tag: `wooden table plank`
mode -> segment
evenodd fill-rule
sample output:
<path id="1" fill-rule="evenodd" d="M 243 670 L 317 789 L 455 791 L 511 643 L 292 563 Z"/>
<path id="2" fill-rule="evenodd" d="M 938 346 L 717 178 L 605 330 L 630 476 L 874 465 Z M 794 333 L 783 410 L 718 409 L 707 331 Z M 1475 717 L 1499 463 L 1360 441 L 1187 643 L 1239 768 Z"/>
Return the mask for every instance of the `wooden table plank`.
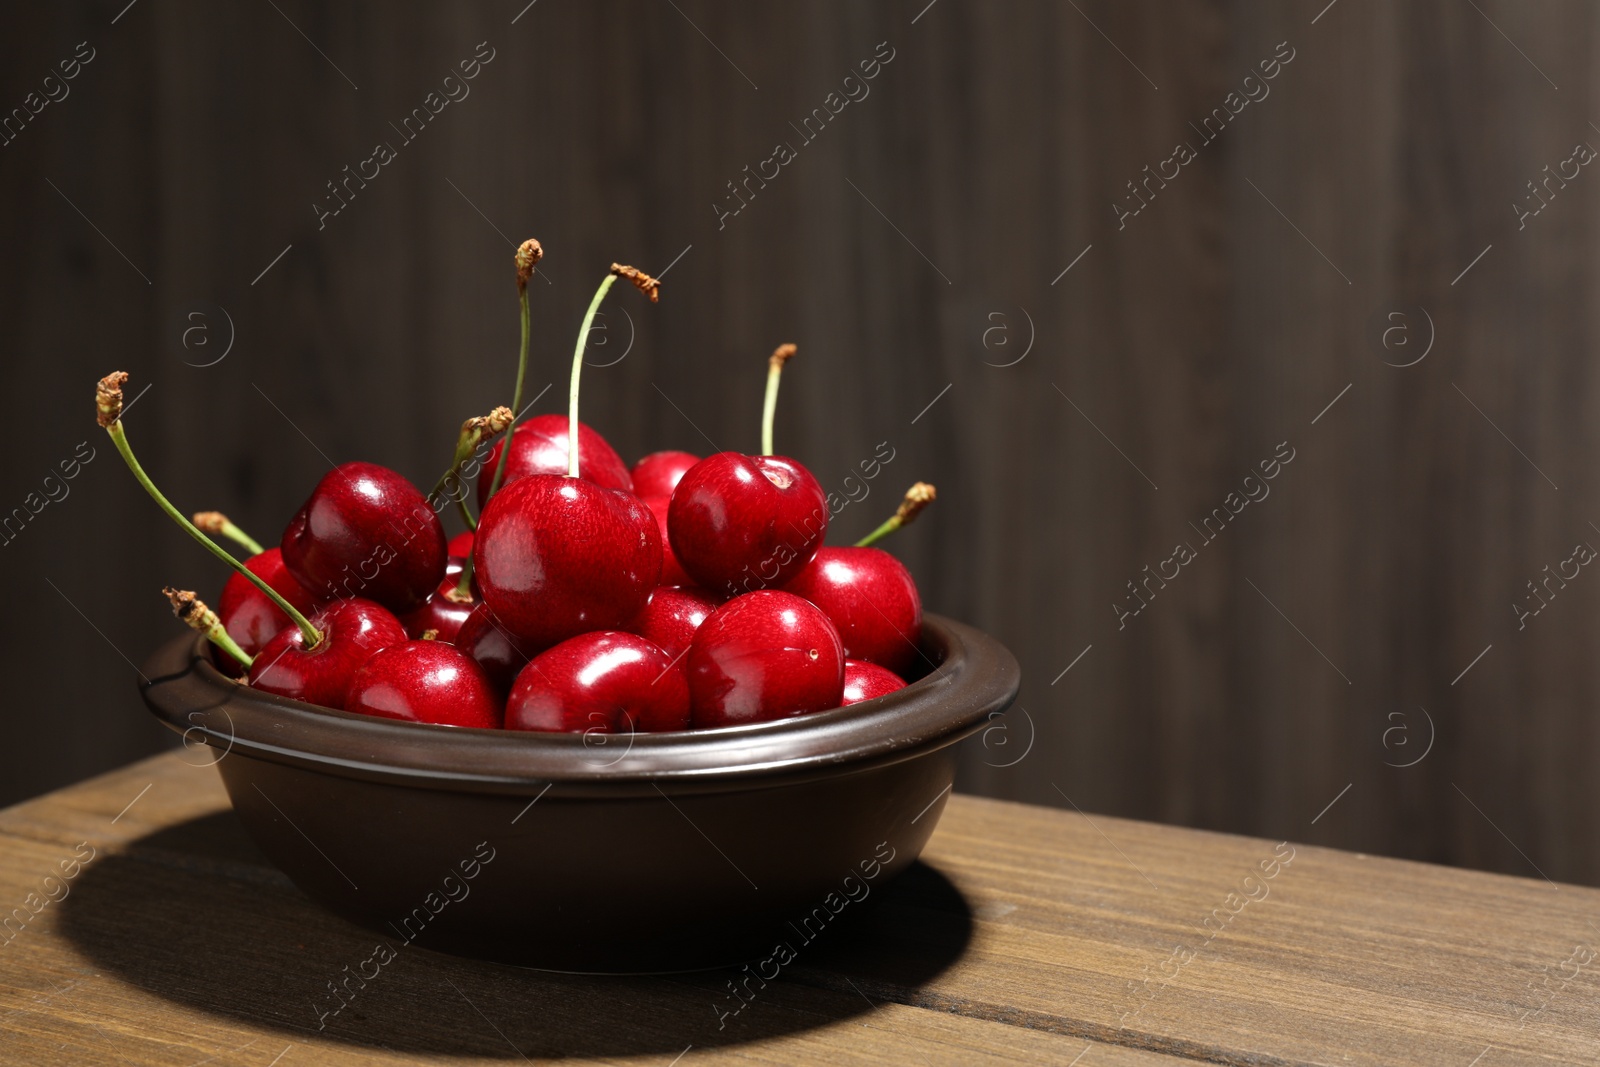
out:
<path id="1" fill-rule="evenodd" d="M 0 916 L 91 845 L 95 858 L 0 948 L 0 1062 L 254 1065 L 448 1063 L 561 1057 L 575 1063 L 746 1060 L 787 1064 L 1072 1062 L 1153 1066 L 1198 1061 L 1245 1064 L 1441 1064 L 1600 1063 L 1600 963 L 1586 950 L 1600 941 L 1600 891 L 954 796 L 924 859 L 965 898 L 954 907 L 932 871 L 909 877 L 862 931 L 813 948 L 719 1032 L 720 974 L 619 980 L 553 975 L 408 950 L 319 1033 L 312 999 L 370 951 L 371 936 L 320 912 L 257 854 L 230 813 L 220 783 L 199 752 L 157 757 L 0 813 Z M 907 980 L 919 956 L 937 956 L 956 938 L 971 938 L 955 960 L 928 982 Z"/>
<path id="2" fill-rule="evenodd" d="M 916 1002 L 933 1004 L 945 997 L 983 998 L 1038 1024 L 1060 1016 L 1087 1036 L 1108 1041 L 1122 1024 L 1150 1046 L 1198 1056 L 1257 1057 L 1257 1061 L 1369 1063 L 1470 1061 L 1492 1045 L 1497 1063 L 1548 1056 L 1582 1062 L 1600 1061 L 1596 979 L 1593 946 L 1600 943 L 1600 892 L 1294 845 L 1292 861 L 1272 879 L 1245 884 L 1250 871 L 1276 854 L 1269 842 L 1095 818 L 969 799 L 942 826 L 934 851 L 963 892 L 980 901 L 1009 885 L 1027 887 L 1014 912 L 987 926 L 968 957 Z M 1246 890 L 1263 898 L 1221 915 L 1220 933 L 1209 939 L 1201 921 Z M 1195 952 L 1187 963 L 1182 955 L 1161 974 L 1176 945 Z M 1551 1002 L 1541 1008 L 1545 973 L 1550 975 Z"/>

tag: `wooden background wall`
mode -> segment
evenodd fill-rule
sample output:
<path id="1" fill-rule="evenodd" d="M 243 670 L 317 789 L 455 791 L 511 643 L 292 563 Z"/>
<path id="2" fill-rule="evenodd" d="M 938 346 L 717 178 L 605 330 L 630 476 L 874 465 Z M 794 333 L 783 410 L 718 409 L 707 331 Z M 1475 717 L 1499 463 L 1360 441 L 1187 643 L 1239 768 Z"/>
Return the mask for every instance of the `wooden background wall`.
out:
<path id="1" fill-rule="evenodd" d="M 97 456 L 0 554 L 13 609 L 0 614 L 5 726 L 0 801 L 40 792 L 171 742 L 138 705 L 130 664 L 175 630 L 157 590 L 168 581 L 216 589 L 223 576 L 143 500 L 89 417 L 93 380 L 116 367 L 153 386 L 128 419 L 146 464 L 185 507 L 217 506 L 271 539 L 331 459 L 370 458 L 431 482 L 462 418 L 508 399 L 516 335 L 511 245 L 537 235 L 550 253 L 534 290 L 535 390 L 559 378 L 586 297 L 613 258 L 668 274 L 660 307 L 616 299 L 610 323 L 622 361 L 586 375 L 585 417 L 630 458 L 652 448 L 755 448 L 764 356 L 780 340 L 801 345 L 784 390 L 778 438 L 831 488 L 886 440 L 896 458 L 835 526 L 840 541 L 871 529 L 915 478 L 939 483 L 941 503 L 893 546 L 916 572 L 930 608 L 983 625 L 1014 648 L 1027 673 L 1018 713 L 967 751 L 959 788 L 1036 802 L 1591 883 L 1600 882 L 1596 781 L 1600 578 L 1583 569 L 1536 615 L 1517 621 L 1530 582 L 1600 537 L 1594 360 L 1600 178 L 1573 161 L 1575 144 L 1596 144 L 1596 10 L 1575 0 L 1524 7 L 1499 0 L 1063 3 L 958 0 L 752 5 L 700 0 L 422 5 L 100 0 L 10 7 L 0 19 L 0 107 L 15 108 L 84 40 L 95 57 L 0 153 L 0 509 L 17 507 L 84 440 Z M 392 129 L 482 41 L 494 58 L 410 145 Z M 792 129 L 883 42 L 894 57 L 811 144 Z M 1209 544 L 1194 529 L 1286 441 L 1294 460 Z M 398 155 L 320 230 L 313 205 L 382 140 Z M 784 141 L 797 155 L 739 214 L 718 220 L 727 185 Z M 1182 542 L 1196 557 L 1119 629 L 1128 584 Z M 1197 151 L 1135 216 L 1128 185 L 1184 141 Z M 1572 174 L 1534 217 L 1528 184 L 1548 166 Z M 1257 95 L 1208 143 L 1195 126 L 1248 91 Z M 1244 82 L 1261 61 L 1293 54 L 1269 82 Z"/>

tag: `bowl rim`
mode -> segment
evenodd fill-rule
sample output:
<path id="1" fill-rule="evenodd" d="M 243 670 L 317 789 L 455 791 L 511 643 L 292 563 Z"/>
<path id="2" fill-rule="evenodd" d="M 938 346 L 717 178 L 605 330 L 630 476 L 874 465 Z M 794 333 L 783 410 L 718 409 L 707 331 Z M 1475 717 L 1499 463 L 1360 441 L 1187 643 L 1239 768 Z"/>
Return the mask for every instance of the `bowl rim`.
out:
<path id="1" fill-rule="evenodd" d="M 675 794 L 789 784 L 912 758 L 963 739 L 1013 703 L 1020 686 L 1020 666 L 1003 644 L 976 628 L 930 613 L 924 617 L 923 654 L 936 665 L 933 671 L 893 693 L 847 707 L 763 723 L 691 731 L 606 735 L 544 733 L 418 724 L 329 709 L 254 690 L 218 671 L 211 660 L 202 635 L 185 634 L 160 646 L 146 662 L 139 691 L 151 712 L 190 743 L 204 743 L 222 751 L 216 763 L 235 753 L 349 778 L 463 792 L 625 796 L 670 787 Z"/>

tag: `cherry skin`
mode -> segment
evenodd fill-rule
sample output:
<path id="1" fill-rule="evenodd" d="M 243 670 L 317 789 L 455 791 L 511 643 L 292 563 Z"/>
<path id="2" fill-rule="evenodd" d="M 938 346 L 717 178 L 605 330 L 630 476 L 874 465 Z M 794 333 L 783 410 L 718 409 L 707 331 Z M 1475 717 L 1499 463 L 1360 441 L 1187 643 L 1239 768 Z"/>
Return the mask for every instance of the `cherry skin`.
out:
<path id="1" fill-rule="evenodd" d="M 499 490 L 481 516 L 474 547 L 475 574 L 485 602 L 514 639 L 542 648 L 587 631 L 624 628 L 640 611 L 659 578 L 662 555 L 657 523 L 648 508 L 632 494 L 605 488 L 585 479 L 533 474 Z"/>
<path id="2" fill-rule="evenodd" d="M 813 476 L 799 462 L 780 456 L 751 456 L 723 451 L 707 458 L 685 473 L 671 497 L 668 525 L 671 546 L 681 566 L 698 584 L 718 595 L 731 596 L 761 588 L 781 586 L 797 575 L 810 561 L 825 536 L 830 512 L 822 490 Z"/>
<path id="3" fill-rule="evenodd" d="M 642 498 L 657 497 L 669 498 L 685 472 L 699 462 L 701 457 L 686 452 L 669 450 L 651 453 L 636 462 L 630 472 L 633 483 L 633 491 Z"/>
<path id="4" fill-rule="evenodd" d="M 699 626 L 687 657 L 693 724 L 697 728 L 722 727 L 783 718 L 839 707 L 843 694 L 844 656 L 837 632 L 820 609 L 799 597 L 782 591 L 764 590 L 738 596 L 718 608 Z"/>
<path id="5" fill-rule="evenodd" d="M 447 557 L 453 563 L 470 557 L 474 540 L 474 532 L 469 530 L 460 533 L 451 538 L 447 545 Z"/>
<path id="6" fill-rule="evenodd" d="M 673 669 L 671 658 L 661 649 L 638 635 L 602 630 L 573 637 L 536 656 L 519 674 L 507 702 L 505 724 L 508 729 L 551 732 L 622 733 L 632 730 L 655 732 L 687 729 L 690 721 L 688 688 L 681 672 Z"/>
<path id="7" fill-rule="evenodd" d="M 309 617 L 323 637 L 314 648 L 306 649 L 304 636 L 297 625 L 286 626 L 256 655 L 249 673 L 249 684 L 256 689 L 329 708 L 342 709 L 355 673 L 379 650 L 408 640 L 400 622 L 386 608 L 366 599 L 352 598 L 335 601 Z"/>
<path id="8" fill-rule="evenodd" d="M 486 605 L 480 602 L 467 618 L 453 640 L 454 644 L 476 661 L 497 692 L 503 696 L 508 693 L 518 674 L 535 653 L 542 650 L 542 646 L 533 646 L 514 640 L 496 620 Z"/>
<path id="9" fill-rule="evenodd" d="M 841 706 L 847 706 L 879 697 L 906 687 L 906 683 L 898 675 L 874 663 L 851 659 L 845 661 L 843 694 Z"/>
<path id="10" fill-rule="evenodd" d="M 402 614 L 418 608 L 433 592 L 444 576 L 447 556 L 443 525 L 423 494 L 400 474 L 375 464 L 358 462 L 342 464 L 324 476 L 286 529 L 281 544 L 284 561 L 292 575 L 313 595 L 325 599 L 363 597 Z"/>
<path id="11" fill-rule="evenodd" d="M 718 605 L 715 599 L 696 587 L 662 585 L 652 591 L 645 606 L 629 626 L 628 631 L 653 642 L 677 662 L 687 652 L 699 627 Z"/>
<path id="12" fill-rule="evenodd" d="M 218 614 L 229 635 L 248 654 L 254 656 L 283 628 L 290 625 L 289 617 L 271 600 L 243 576 L 234 572 L 225 583 L 219 602 Z M 244 565 L 303 613 L 310 614 L 316 607 L 313 597 L 297 582 L 284 565 L 280 549 L 273 547 L 246 559 Z"/>
<path id="13" fill-rule="evenodd" d="M 407 633 L 414 639 L 419 639 L 428 631 L 434 631 L 438 640 L 452 642 L 479 602 L 470 589 L 463 599 L 459 599 L 457 589 L 464 561 L 452 557 L 448 562 L 445 577 L 433 594 L 421 607 L 400 617 Z"/>
<path id="14" fill-rule="evenodd" d="M 848 658 L 870 661 L 904 676 L 920 657 L 922 610 L 919 592 L 908 570 L 893 555 L 874 547 L 823 547 L 801 574 L 783 588 L 808 600 L 821 608 L 837 628 Z"/>
<path id="15" fill-rule="evenodd" d="M 662 567 L 660 581 L 663 585 L 691 585 L 693 581 L 678 561 L 672 550 L 668 533 L 668 518 L 670 502 L 669 497 L 641 497 L 656 519 L 662 544 Z"/>
<path id="16" fill-rule="evenodd" d="M 544 414 L 519 422 L 514 430 L 510 455 L 500 489 L 531 475 L 566 475 L 569 462 L 568 449 L 569 419 L 568 415 Z M 579 423 L 579 477 L 610 489 L 633 493 L 632 480 L 627 467 L 616 452 L 600 434 L 585 424 Z M 480 509 L 486 506 L 486 498 L 504 446 L 504 437 L 492 447 L 479 477 L 477 492 Z"/>
<path id="17" fill-rule="evenodd" d="M 503 708 L 489 681 L 475 661 L 453 645 L 439 640 L 411 640 L 379 650 L 355 673 L 345 705 L 347 711 L 406 721 L 460 727 L 499 728 L 503 721 Z"/>

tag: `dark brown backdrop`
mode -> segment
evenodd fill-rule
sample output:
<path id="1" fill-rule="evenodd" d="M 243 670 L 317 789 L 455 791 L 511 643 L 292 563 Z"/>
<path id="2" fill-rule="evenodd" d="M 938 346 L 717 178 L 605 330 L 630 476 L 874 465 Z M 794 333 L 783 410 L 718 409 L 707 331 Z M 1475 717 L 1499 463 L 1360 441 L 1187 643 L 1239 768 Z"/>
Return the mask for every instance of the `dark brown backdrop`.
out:
<path id="1" fill-rule="evenodd" d="M 331 459 L 370 458 L 431 481 L 462 418 L 507 399 L 516 346 L 512 242 L 537 235 L 550 253 L 534 290 L 535 390 L 560 377 L 584 301 L 612 258 L 669 273 L 659 308 L 620 293 L 607 324 L 621 362 L 586 375 L 586 416 L 629 458 L 654 447 L 754 448 L 765 354 L 779 341 L 801 345 L 781 402 L 779 448 L 803 457 L 831 489 L 884 441 L 896 458 L 835 524 L 840 541 L 873 527 L 914 478 L 938 482 L 938 508 L 893 545 L 918 575 L 930 607 L 989 628 L 1016 650 L 1027 675 L 1018 711 L 968 750 L 960 788 L 1045 803 L 1573 880 L 1600 882 L 1594 783 L 1600 579 L 1569 559 L 1579 541 L 1600 545 L 1592 343 L 1599 180 L 1573 159 L 1576 143 L 1600 144 L 1592 78 L 1596 16 L 1586 4 L 1432 3 L 937 3 L 750 5 L 694 0 L 423 5 L 102 0 L 9 8 L 0 19 L 0 107 L 15 108 L 84 40 L 95 57 L 0 153 L 3 509 L 19 506 L 86 439 L 97 457 L 0 552 L 12 609 L 0 616 L 6 719 L 0 801 L 40 792 L 170 743 L 138 706 L 130 663 L 175 630 L 157 590 L 168 581 L 217 589 L 223 576 L 142 498 L 90 420 L 92 382 L 115 367 L 152 386 L 128 418 L 147 465 L 184 507 L 218 506 L 270 539 Z M 392 129 L 482 43 L 494 57 L 409 145 Z M 884 42 L 894 56 L 809 144 L 793 128 Z M 1295 458 L 1208 544 L 1197 528 L 1284 442 Z M 398 155 L 321 228 L 312 205 L 382 140 Z M 715 206 L 784 141 L 796 156 L 734 217 Z M 1547 565 L 1578 573 L 1520 628 L 1514 609 Z M 1146 565 L 1179 573 L 1119 630 L 1118 610 Z M 1547 165 L 1574 177 L 1518 210 Z M 1244 81 L 1262 61 L 1293 54 L 1270 81 Z M 1165 165 L 1181 140 L 1196 158 Z"/>

